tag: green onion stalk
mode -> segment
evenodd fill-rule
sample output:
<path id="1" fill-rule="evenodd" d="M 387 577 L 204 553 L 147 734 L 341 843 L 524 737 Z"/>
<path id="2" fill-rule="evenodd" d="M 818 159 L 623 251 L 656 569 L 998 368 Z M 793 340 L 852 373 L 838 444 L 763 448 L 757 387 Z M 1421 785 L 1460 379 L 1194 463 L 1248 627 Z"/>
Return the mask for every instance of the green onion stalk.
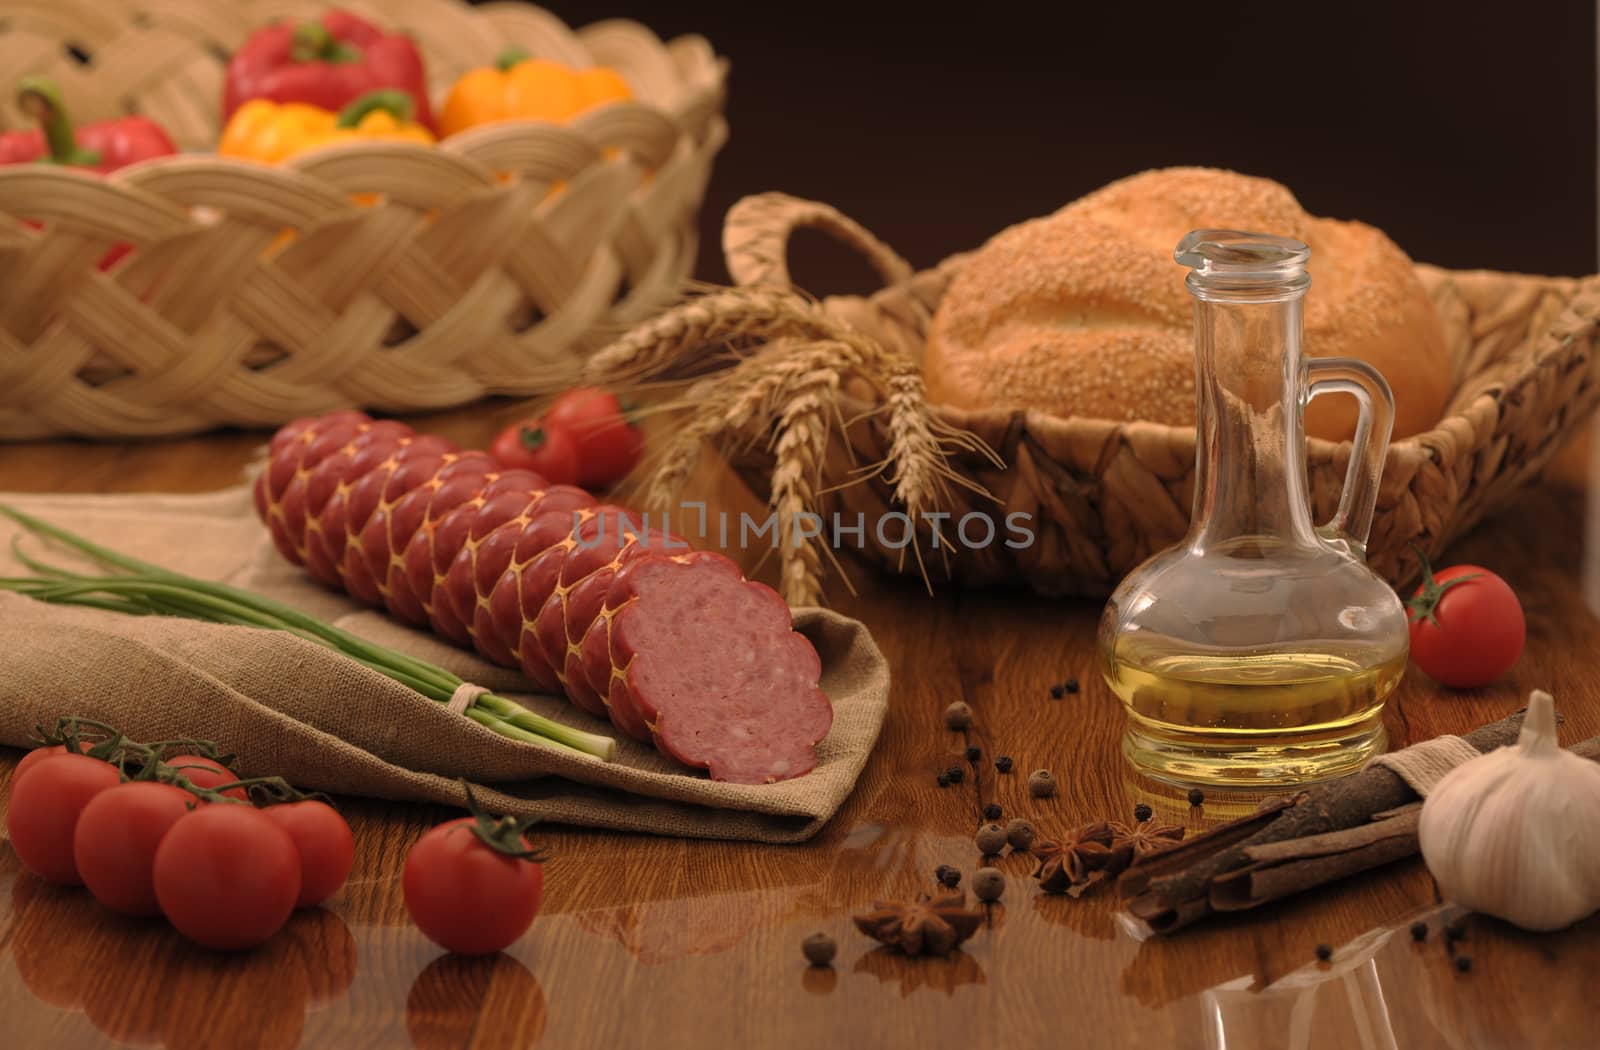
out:
<path id="1" fill-rule="evenodd" d="M 282 630 L 348 657 L 437 702 L 448 703 L 464 680 L 443 668 L 365 640 L 281 602 L 233 586 L 186 576 L 105 548 L 71 532 L 1 503 L 0 512 L 33 534 L 81 553 L 115 574 L 98 576 L 76 573 L 40 561 L 23 552 L 15 536 L 11 547 L 18 560 L 36 575 L 32 577 L 0 577 L 0 588 L 46 602 L 90 607 L 135 615 L 166 615 L 223 624 Z M 615 756 L 615 739 L 584 732 L 539 715 L 493 693 L 483 693 L 466 708 L 465 716 L 505 737 L 522 742 L 571 749 L 609 762 Z"/>

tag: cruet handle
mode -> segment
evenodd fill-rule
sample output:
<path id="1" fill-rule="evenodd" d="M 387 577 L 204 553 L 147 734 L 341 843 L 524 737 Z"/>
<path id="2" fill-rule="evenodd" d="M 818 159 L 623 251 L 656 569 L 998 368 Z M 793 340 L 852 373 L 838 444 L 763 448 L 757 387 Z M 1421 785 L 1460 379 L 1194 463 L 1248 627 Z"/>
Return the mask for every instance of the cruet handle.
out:
<path id="1" fill-rule="evenodd" d="M 1359 557 L 1364 557 L 1395 414 L 1395 401 L 1390 387 L 1380 372 L 1366 362 L 1349 358 L 1312 358 L 1307 361 L 1307 381 L 1303 404 L 1320 395 L 1338 393 L 1353 395 L 1359 402 L 1359 416 L 1340 503 L 1334 518 L 1317 529 L 1325 540 L 1346 546 Z"/>

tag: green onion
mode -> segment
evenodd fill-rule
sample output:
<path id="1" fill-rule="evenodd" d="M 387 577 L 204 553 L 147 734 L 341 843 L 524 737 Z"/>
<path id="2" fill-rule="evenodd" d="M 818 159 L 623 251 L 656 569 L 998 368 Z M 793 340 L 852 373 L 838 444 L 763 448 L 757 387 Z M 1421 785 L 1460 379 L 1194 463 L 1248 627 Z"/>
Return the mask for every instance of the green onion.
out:
<path id="1" fill-rule="evenodd" d="M 230 585 L 189 577 L 124 555 L 1 503 L 0 511 L 34 535 L 51 540 L 87 556 L 115 574 L 102 576 L 79 574 L 40 561 L 24 553 L 13 538 L 13 553 L 36 576 L 0 578 L 0 588 L 46 602 L 84 606 L 136 615 L 167 615 L 216 623 L 283 630 L 352 659 L 437 702 L 447 703 L 464 681 L 446 669 L 365 640 L 278 601 Z M 539 715 L 506 698 L 489 693 L 478 696 L 465 715 L 509 739 L 570 749 L 607 761 L 615 757 L 615 739 L 581 731 Z"/>

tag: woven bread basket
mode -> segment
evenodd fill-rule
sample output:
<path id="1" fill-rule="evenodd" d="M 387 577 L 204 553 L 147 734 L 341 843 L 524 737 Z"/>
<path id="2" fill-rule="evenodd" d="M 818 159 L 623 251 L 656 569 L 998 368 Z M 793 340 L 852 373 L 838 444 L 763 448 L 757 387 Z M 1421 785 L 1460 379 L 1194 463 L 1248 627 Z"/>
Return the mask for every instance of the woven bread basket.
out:
<path id="1" fill-rule="evenodd" d="M 695 262 L 697 212 L 726 128 L 722 115 L 726 65 L 699 36 L 663 43 L 638 23 L 610 20 L 573 32 L 543 9 L 516 2 L 470 7 L 455 0 L 355 0 L 337 5 L 417 40 L 436 101 L 461 74 L 492 62 L 510 44 L 572 66 L 607 65 L 624 74 L 637 98 L 588 111 L 567 124 L 511 122 L 474 128 L 431 147 L 378 141 L 316 150 L 276 167 L 197 153 L 216 146 L 226 57 L 256 28 L 278 18 L 314 18 L 333 5 L 305 0 L 7 0 L 0 12 L 0 67 L 10 79 L 34 72 L 55 79 L 77 123 L 139 113 L 165 125 L 184 155 L 150 160 L 105 177 L 36 163 L 0 169 L 0 440 L 67 435 L 138 437 L 196 432 L 227 424 L 266 426 L 348 405 L 398 413 L 460 405 L 491 394 L 539 393 L 586 351 L 677 297 Z M 134 251 L 107 274 L 96 269 L 108 246 L 121 243 Z M 0 100 L 0 131 L 29 126 L 10 99 Z"/>
<path id="2" fill-rule="evenodd" d="M 955 520 L 969 512 L 1030 515 L 1036 542 L 1012 549 L 1003 543 L 960 548 L 948 558 L 911 559 L 905 547 L 885 546 L 870 523 L 894 509 L 890 477 L 878 472 L 850 485 L 851 471 L 884 461 L 892 444 L 889 417 L 870 402 L 871 386 L 847 383 L 817 485 L 817 512 L 854 523 L 859 512 L 869 524 L 860 547 L 868 559 L 892 570 L 979 586 L 1024 584 L 1042 593 L 1103 597 L 1142 560 L 1182 538 L 1189 524 L 1196 439 L 1194 428 L 1051 416 L 1040 412 L 968 411 L 930 405 L 936 419 L 979 436 L 998 456 L 999 463 L 970 448 L 953 450 L 951 466 L 983 492 L 950 485 L 943 510 Z M 1581 424 L 1600 398 L 1600 276 L 1574 280 L 1417 266 L 1439 312 L 1455 356 L 1455 387 L 1445 415 L 1433 429 L 1390 445 L 1367 553 L 1375 570 L 1396 585 L 1415 576 L 1418 548 L 1433 555 L 1516 496 Z M 934 311 L 965 256 L 953 256 L 933 269 L 917 272 L 889 248 L 831 206 L 768 193 L 740 201 L 726 217 L 724 247 L 730 272 L 742 287 L 790 288 L 786 257 L 790 234 L 802 227 L 819 229 L 863 254 L 888 285 L 870 297 L 838 296 L 821 300 L 818 309 L 918 364 Z M 1313 439 L 1307 443 L 1310 493 L 1316 520 L 1331 519 L 1343 487 L 1351 446 Z M 768 493 L 775 459 L 759 440 L 732 452 L 734 465 L 758 494 Z"/>

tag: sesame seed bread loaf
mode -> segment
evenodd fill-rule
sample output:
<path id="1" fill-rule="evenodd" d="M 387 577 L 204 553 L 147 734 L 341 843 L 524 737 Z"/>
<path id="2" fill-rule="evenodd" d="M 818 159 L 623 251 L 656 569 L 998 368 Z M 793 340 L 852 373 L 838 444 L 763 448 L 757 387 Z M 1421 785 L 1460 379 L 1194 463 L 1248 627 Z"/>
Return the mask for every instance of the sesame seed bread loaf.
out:
<path id="1" fill-rule="evenodd" d="M 943 297 L 932 325 L 924 359 L 926 385 L 932 401 L 970 409 L 1036 409 L 1064 416 L 1192 425 L 1195 411 L 1192 305 L 1172 249 L 1193 228 L 1233 228 L 1290 236 L 1311 246 L 1311 289 L 1306 300 L 1305 348 L 1310 356 L 1351 356 L 1367 361 L 1383 372 L 1397 398 L 1396 439 L 1428 429 L 1441 417 L 1453 380 L 1452 358 L 1430 299 L 1405 254 L 1380 231 L 1367 225 L 1308 216 L 1286 188 L 1272 181 L 1215 169 L 1175 168 L 1146 172 L 1114 182 L 1050 215 L 1013 226 L 994 237 L 967 261 Z M 1353 435 L 1358 412 L 1354 398 L 1318 397 L 1305 411 L 1308 433 L 1337 441 Z"/>

